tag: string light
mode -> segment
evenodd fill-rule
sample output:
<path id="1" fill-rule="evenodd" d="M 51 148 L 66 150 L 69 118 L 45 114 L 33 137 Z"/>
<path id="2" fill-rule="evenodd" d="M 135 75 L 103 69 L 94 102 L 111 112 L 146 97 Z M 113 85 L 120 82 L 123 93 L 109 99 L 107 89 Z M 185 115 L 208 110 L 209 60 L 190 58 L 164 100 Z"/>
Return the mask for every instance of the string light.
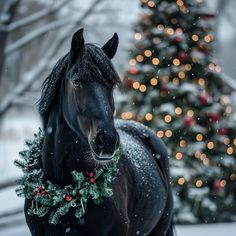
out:
<path id="1" fill-rule="evenodd" d="M 232 147 L 228 147 L 227 149 L 227 153 L 228 155 L 232 155 L 234 151 Z"/>
<path id="2" fill-rule="evenodd" d="M 185 70 L 190 71 L 192 68 L 191 64 L 187 64 L 184 66 Z"/>
<path id="3" fill-rule="evenodd" d="M 178 77 L 181 79 L 184 79 L 185 77 L 185 72 L 181 71 L 178 73 Z"/>
<path id="4" fill-rule="evenodd" d="M 138 62 L 142 62 L 144 59 L 145 58 L 141 55 L 138 55 L 136 58 L 136 59 Z"/>
<path id="5" fill-rule="evenodd" d="M 148 4 L 148 6 L 152 8 L 155 7 L 155 2 L 153 1 L 149 1 Z"/>
<path id="6" fill-rule="evenodd" d="M 133 117 L 133 113 L 131 112 L 124 112 L 121 114 L 121 118 L 124 120 L 127 120 L 132 118 Z"/>
<path id="7" fill-rule="evenodd" d="M 135 66 L 136 64 L 136 60 L 134 59 L 130 59 L 129 62 L 130 67 L 131 66 Z"/>
<path id="8" fill-rule="evenodd" d="M 198 80 L 198 84 L 201 86 L 204 86 L 205 84 L 205 80 L 203 78 L 199 78 Z"/>
<path id="9" fill-rule="evenodd" d="M 227 115 L 228 114 L 232 113 L 232 107 L 231 106 L 227 106 L 225 112 L 226 110 Z"/>
<path id="10" fill-rule="evenodd" d="M 233 141 L 233 143 L 236 147 L 236 137 Z"/>
<path id="11" fill-rule="evenodd" d="M 202 180 L 197 180 L 196 183 L 196 187 L 200 188 L 203 184 Z"/>
<path id="12" fill-rule="evenodd" d="M 140 83 L 138 82 L 134 82 L 133 85 L 134 90 L 135 89 L 139 89 L 140 85 Z"/>
<path id="13" fill-rule="evenodd" d="M 213 149 L 214 148 L 214 144 L 211 140 L 210 143 L 209 141 L 207 145 L 208 149 Z"/>
<path id="14" fill-rule="evenodd" d="M 222 70 L 221 66 L 217 65 L 215 67 L 215 71 L 217 72 L 221 72 Z"/>
<path id="15" fill-rule="evenodd" d="M 187 112 L 187 116 L 192 117 L 193 117 L 194 113 L 193 110 L 188 110 Z"/>
<path id="16" fill-rule="evenodd" d="M 149 50 L 145 50 L 144 54 L 146 57 L 150 57 L 152 54 L 153 53 Z"/>
<path id="17" fill-rule="evenodd" d="M 136 40 L 141 40 L 142 37 L 141 33 L 135 33 L 135 35 L 134 36 Z"/>
<path id="18" fill-rule="evenodd" d="M 208 158 L 204 158 L 203 161 L 204 166 L 205 165 L 209 165 L 209 159 Z"/>
<path id="19" fill-rule="evenodd" d="M 170 138 L 172 135 L 172 131 L 170 130 L 168 130 L 165 132 L 165 136 L 168 138 Z"/>
<path id="20" fill-rule="evenodd" d="M 177 0 L 176 4 L 179 6 L 183 6 L 184 4 L 182 0 Z"/>
<path id="21" fill-rule="evenodd" d="M 175 156 L 177 160 L 181 160 L 183 156 L 183 154 L 181 152 L 177 152 Z"/>
<path id="22" fill-rule="evenodd" d="M 145 116 L 145 118 L 147 121 L 151 121 L 153 117 L 151 113 L 147 113 Z"/>
<path id="23" fill-rule="evenodd" d="M 214 70 L 215 69 L 215 65 L 212 63 L 211 62 L 208 66 L 210 70 Z"/>
<path id="24" fill-rule="evenodd" d="M 205 42 L 209 43 L 210 42 L 213 40 L 213 36 L 209 34 L 210 35 L 206 35 L 204 38 Z"/>
<path id="25" fill-rule="evenodd" d="M 183 32 L 184 31 L 180 28 L 177 28 L 176 31 L 177 34 L 182 34 Z"/>
<path id="26" fill-rule="evenodd" d="M 152 61 L 153 65 L 158 65 L 160 62 L 158 58 L 153 58 Z"/>
<path id="27" fill-rule="evenodd" d="M 181 115 L 182 113 L 182 109 L 180 107 L 176 107 L 175 111 L 176 115 Z"/>
<path id="28" fill-rule="evenodd" d="M 225 145 L 229 145 L 230 141 L 230 139 L 229 138 L 225 138 L 223 142 L 224 142 Z"/>
<path id="29" fill-rule="evenodd" d="M 150 80 L 150 84 L 153 86 L 155 86 L 159 83 L 158 82 L 157 78 L 153 78 Z"/>
<path id="30" fill-rule="evenodd" d="M 164 136 L 164 132 L 161 130 L 157 132 L 157 136 L 160 138 L 162 138 Z"/>
<path id="31" fill-rule="evenodd" d="M 142 92 L 144 92 L 148 89 L 147 88 L 145 85 L 140 85 L 139 89 L 141 93 Z"/>
<path id="32" fill-rule="evenodd" d="M 236 179 L 236 174 L 234 173 L 230 175 L 230 179 L 231 181 L 235 181 Z"/>
<path id="33" fill-rule="evenodd" d="M 196 136 L 196 140 L 199 142 L 203 140 L 203 135 L 201 134 L 197 134 Z"/>
<path id="34" fill-rule="evenodd" d="M 170 123 L 172 119 L 173 118 L 169 115 L 166 115 L 164 118 L 164 119 L 166 123 Z"/>
<path id="35" fill-rule="evenodd" d="M 169 35 L 173 35 L 174 34 L 174 30 L 172 28 L 168 27 L 166 30 L 166 33 Z"/>
<path id="36" fill-rule="evenodd" d="M 178 180 L 178 184 L 181 185 L 183 185 L 185 183 L 185 179 L 182 177 L 181 176 Z"/>
<path id="37" fill-rule="evenodd" d="M 195 34 L 193 35 L 192 36 L 192 40 L 196 42 L 199 40 L 199 36 Z"/>
<path id="38" fill-rule="evenodd" d="M 181 146 L 179 147 L 186 147 L 187 143 L 185 140 L 181 140 L 179 145 Z"/>
<path id="39" fill-rule="evenodd" d="M 176 66 L 179 66 L 180 64 L 180 60 L 176 58 L 173 60 L 173 64 Z"/>
<path id="40" fill-rule="evenodd" d="M 157 30 L 163 31 L 164 29 L 164 25 L 160 24 L 158 24 L 157 28 L 159 29 Z"/>
<path id="41" fill-rule="evenodd" d="M 220 182 L 220 186 L 223 187 L 227 186 L 226 185 L 226 180 L 221 180 Z"/>

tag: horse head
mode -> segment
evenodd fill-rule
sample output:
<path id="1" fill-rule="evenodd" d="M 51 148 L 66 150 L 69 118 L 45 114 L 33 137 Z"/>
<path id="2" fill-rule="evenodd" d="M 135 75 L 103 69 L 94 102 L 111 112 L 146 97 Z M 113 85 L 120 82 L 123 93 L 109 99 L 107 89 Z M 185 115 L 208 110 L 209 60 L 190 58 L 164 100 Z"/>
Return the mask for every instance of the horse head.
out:
<path id="1" fill-rule="evenodd" d="M 118 37 L 116 32 L 111 39 L 101 48 L 93 44 L 85 43 L 83 35 L 83 29 L 80 29 L 73 35 L 70 52 L 60 60 L 54 68 L 51 74 L 45 82 L 39 106 L 40 114 L 44 121 L 45 130 L 46 129 L 50 114 L 50 110 L 59 99 L 60 112 L 69 127 L 76 133 L 80 140 L 87 144 L 87 151 L 95 162 L 105 163 L 111 160 L 119 146 L 119 136 L 115 128 L 113 115 L 115 110 L 113 95 L 113 89 L 120 81 L 119 77 L 112 65 L 111 60 L 115 55 L 118 45 Z M 54 94 L 59 94 L 56 99 Z"/>

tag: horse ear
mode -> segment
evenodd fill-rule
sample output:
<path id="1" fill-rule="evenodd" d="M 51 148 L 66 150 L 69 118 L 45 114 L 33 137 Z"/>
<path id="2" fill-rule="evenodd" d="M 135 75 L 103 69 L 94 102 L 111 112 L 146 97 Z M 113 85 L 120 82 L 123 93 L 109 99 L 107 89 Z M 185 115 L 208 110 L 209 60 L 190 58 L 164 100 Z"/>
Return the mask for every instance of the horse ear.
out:
<path id="1" fill-rule="evenodd" d="M 117 34 L 118 33 L 114 33 L 113 37 L 109 40 L 108 41 L 102 48 L 104 52 L 105 52 L 108 57 L 108 58 L 112 59 L 114 56 L 117 50 L 119 41 L 119 38 Z"/>
<path id="2" fill-rule="evenodd" d="M 83 31 L 84 29 L 82 28 L 80 29 L 76 32 L 74 34 L 72 38 L 71 45 L 71 51 L 74 58 L 76 58 L 84 46 L 84 42 Z"/>

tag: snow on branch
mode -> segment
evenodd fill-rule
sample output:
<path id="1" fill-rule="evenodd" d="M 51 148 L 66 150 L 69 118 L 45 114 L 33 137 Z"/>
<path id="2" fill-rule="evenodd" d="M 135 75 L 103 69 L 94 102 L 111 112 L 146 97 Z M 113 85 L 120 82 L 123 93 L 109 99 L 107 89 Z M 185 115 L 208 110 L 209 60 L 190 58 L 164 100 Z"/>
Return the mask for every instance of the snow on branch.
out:
<path id="1" fill-rule="evenodd" d="M 84 13 L 81 17 L 77 18 L 69 18 L 55 21 L 47 24 L 33 31 L 32 31 L 23 37 L 6 47 L 5 54 L 10 54 L 21 48 L 33 40 L 50 31 L 55 30 L 64 26 L 68 24 L 77 24 L 83 20 L 85 20 L 82 18 L 85 18 L 92 13 L 95 8 L 99 3 L 103 1 L 104 0 L 96 0 Z"/>
<path id="2" fill-rule="evenodd" d="M 90 14 L 92 14 L 98 4 L 105 0 L 95 0 L 90 6 L 82 15 L 82 16 L 75 21 L 74 21 L 73 25 L 63 32 L 63 35 L 58 35 L 53 44 L 49 49 L 45 55 L 37 65 L 37 67 L 36 67 L 30 71 L 25 75 L 24 80 L 21 81 L 9 95 L 4 98 L 0 104 L 0 117 L 1 117 L 10 109 L 13 104 L 14 106 L 15 97 L 20 96 L 21 96 L 31 88 L 31 87 L 34 83 L 40 76 L 43 72 L 49 68 L 50 64 L 58 50 L 58 49 L 62 44 L 78 27 L 78 25 L 81 25 Z"/>
<path id="3" fill-rule="evenodd" d="M 33 14 L 29 16 L 12 23 L 6 28 L 6 31 L 9 32 L 26 26 L 44 18 L 52 14 L 60 9 L 65 5 L 69 3 L 72 0 L 62 0 L 62 1 L 50 7 Z"/>

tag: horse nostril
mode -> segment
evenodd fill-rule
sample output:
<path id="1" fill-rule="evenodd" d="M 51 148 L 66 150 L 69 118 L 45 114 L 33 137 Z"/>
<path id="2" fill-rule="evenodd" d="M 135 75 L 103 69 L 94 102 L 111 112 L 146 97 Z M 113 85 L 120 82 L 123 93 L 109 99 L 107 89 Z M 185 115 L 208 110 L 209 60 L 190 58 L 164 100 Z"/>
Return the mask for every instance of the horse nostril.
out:
<path id="1" fill-rule="evenodd" d="M 100 148 L 103 148 L 104 147 L 104 143 L 102 138 L 102 134 L 98 134 L 96 137 L 95 141 L 96 145 Z"/>

